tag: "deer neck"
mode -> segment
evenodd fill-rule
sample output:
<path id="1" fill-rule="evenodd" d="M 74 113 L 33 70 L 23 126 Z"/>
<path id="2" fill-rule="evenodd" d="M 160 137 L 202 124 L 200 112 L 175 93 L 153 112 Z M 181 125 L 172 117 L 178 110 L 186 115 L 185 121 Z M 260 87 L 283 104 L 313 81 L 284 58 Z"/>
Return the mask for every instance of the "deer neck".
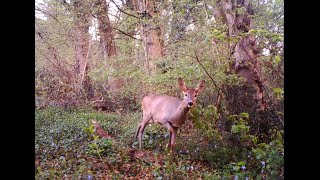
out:
<path id="1" fill-rule="evenodd" d="M 186 102 L 182 100 L 178 108 L 176 113 L 178 117 L 179 116 L 183 116 L 187 114 L 189 112 L 190 108 L 190 106 L 189 108 Z"/>
<path id="2" fill-rule="evenodd" d="M 187 117 L 187 114 L 190 109 L 184 101 L 181 101 L 181 102 L 171 119 L 170 121 L 171 121 L 172 126 L 176 127 L 180 127 L 185 121 Z"/>

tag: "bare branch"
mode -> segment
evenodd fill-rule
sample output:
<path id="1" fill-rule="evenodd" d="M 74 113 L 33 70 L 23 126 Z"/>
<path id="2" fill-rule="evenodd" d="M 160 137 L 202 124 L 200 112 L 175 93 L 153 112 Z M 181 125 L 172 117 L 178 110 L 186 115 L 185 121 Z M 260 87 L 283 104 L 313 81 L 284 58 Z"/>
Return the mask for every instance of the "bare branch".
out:
<path id="1" fill-rule="evenodd" d="M 51 17 L 56 21 L 59 22 L 59 21 L 55 16 L 44 10 L 36 7 L 35 10 L 40 12 Z"/>
<path id="2" fill-rule="evenodd" d="M 122 10 L 114 1 L 115 0 L 111 0 L 112 3 L 116 6 L 119 11 L 127 15 L 135 18 L 140 19 L 140 18 L 134 15 L 128 13 Z"/>
<path id="3" fill-rule="evenodd" d="M 87 64 L 90 50 L 91 48 L 92 40 L 90 40 L 89 43 L 89 45 L 86 57 L 83 71 L 82 73 L 81 84 L 83 83 L 86 71 Z"/>
<path id="4" fill-rule="evenodd" d="M 70 76 L 70 72 L 64 69 L 62 69 L 60 65 L 57 65 L 51 61 L 49 57 L 36 46 L 35 46 L 38 51 L 52 64 L 54 68 L 55 68 L 59 71 L 57 71 L 60 75 L 60 72 L 63 72 L 69 76 Z"/>
<path id="5" fill-rule="evenodd" d="M 136 38 L 133 36 L 119 29 L 114 27 L 114 29 L 115 29 L 121 33 L 127 36 L 137 40 L 141 41 L 141 39 Z"/>
<path id="6" fill-rule="evenodd" d="M 216 88 L 218 94 L 220 94 L 220 89 L 209 73 L 207 71 L 200 61 L 197 53 L 195 51 L 194 54 L 195 52 L 195 57 L 194 57 L 203 69 L 208 76 L 212 81 L 214 85 Z"/>
<path id="7" fill-rule="evenodd" d="M 104 24 L 111 28 L 116 30 L 125 35 L 134 39 L 142 41 L 140 39 L 136 38 L 133 36 L 115 27 L 113 27 L 108 23 L 103 22 Z M 98 19 L 96 15 L 94 15 L 91 11 L 90 14 L 99 21 L 102 21 Z"/>

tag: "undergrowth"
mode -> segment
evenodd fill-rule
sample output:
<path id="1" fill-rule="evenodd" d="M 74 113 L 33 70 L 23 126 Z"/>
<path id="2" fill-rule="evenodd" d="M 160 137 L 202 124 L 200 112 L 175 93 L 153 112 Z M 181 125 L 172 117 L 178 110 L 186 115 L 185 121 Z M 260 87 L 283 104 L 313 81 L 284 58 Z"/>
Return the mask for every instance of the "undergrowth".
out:
<path id="1" fill-rule="evenodd" d="M 177 143 L 174 160 L 165 146 L 169 138 L 168 131 L 156 124 L 146 126 L 143 142 L 143 149 L 139 150 L 136 140 L 132 145 L 132 138 L 136 130 L 138 122 L 141 117 L 141 112 L 130 113 L 126 114 L 108 113 L 91 109 L 71 109 L 67 110 L 58 108 L 48 108 L 36 111 L 35 118 L 35 153 L 36 179 L 96 179 L 100 178 L 121 179 L 170 179 L 283 179 L 283 132 L 275 130 L 271 142 L 260 142 L 255 136 L 248 134 L 246 121 L 249 119 L 247 114 L 233 115 L 230 119 L 234 120 L 230 136 L 234 136 L 245 145 L 235 146 L 222 142 L 217 129 L 205 128 L 210 126 L 206 121 L 210 119 L 206 115 L 200 124 L 198 119 L 188 120 L 178 131 Z M 108 139 L 98 137 L 90 120 L 97 120 L 102 127 L 112 138 Z M 208 115 L 211 113 L 201 112 Z"/>

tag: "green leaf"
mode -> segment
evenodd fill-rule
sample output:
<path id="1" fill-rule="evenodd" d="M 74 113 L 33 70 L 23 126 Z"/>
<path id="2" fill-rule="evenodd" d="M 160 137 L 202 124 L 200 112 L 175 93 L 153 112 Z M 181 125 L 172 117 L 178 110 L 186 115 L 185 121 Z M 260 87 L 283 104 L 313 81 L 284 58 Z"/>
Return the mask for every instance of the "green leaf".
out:
<path id="1" fill-rule="evenodd" d="M 233 166 L 233 170 L 236 171 L 238 171 L 240 168 L 240 166 Z"/>
<path id="2" fill-rule="evenodd" d="M 245 164 L 245 162 L 243 161 L 241 161 L 239 162 L 238 163 L 239 166 L 244 166 Z"/>
<path id="3" fill-rule="evenodd" d="M 93 135 L 94 140 L 96 141 L 100 138 L 99 137 L 98 135 Z"/>
<path id="4" fill-rule="evenodd" d="M 249 117 L 249 113 L 244 112 L 240 114 L 241 119 L 242 118 L 246 118 L 248 121 Z"/>
<path id="5" fill-rule="evenodd" d="M 280 56 L 279 55 L 275 56 L 274 61 L 274 62 L 276 65 L 279 64 L 279 63 L 281 60 Z"/>
<path id="6" fill-rule="evenodd" d="M 283 40 L 283 38 L 280 34 L 274 33 L 275 34 L 271 34 L 272 38 L 273 43 L 274 42 L 281 41 Z"/>
<path id="7" fill-rule="evenodd" d="M 271 171 L 271 176 L 273 176 L 273 177 L 277 175 L 278 173 L 278 171 L 274 170 Z"/>
<path id="8" fill-rule="evenodd" d="M 275 95 L 277 99 L 279 99 L 283 97 L 283 93 L 284 93 L 283 89 L 279 88 L 274 88 L 272 89 L 274 93 L 274 95 Z"/>
<path id="9" fill-rule="evenodd" d="M 262 143 L 258 144 L 258 146 L 262 148 L 266 146 L 266 143 Z"/>
<path id="10" fill-rule="evenodd" d="M 227 120 L 232 121 L 236 121 L 237 119 L 237 115 L 230 115 L 227 119 Z"/>
<path id="11" fill-rule="evenodd" d="M 262 159 L 262 154 L 259 154 L 255 157 L 259 160 Z"/>
<path id="12" fill-rule="evenodd" d="M 239 125 L 232 125 L 231 132 L 234 133 L 238 133 L 240 128 L 239 129 Z"/>
<path id="13" fill-rule="evenodd" d="M 255 145 L 257 142 L 258 138 L 257 137 L 253 135 L 249 135 L 249 136 Z"/>

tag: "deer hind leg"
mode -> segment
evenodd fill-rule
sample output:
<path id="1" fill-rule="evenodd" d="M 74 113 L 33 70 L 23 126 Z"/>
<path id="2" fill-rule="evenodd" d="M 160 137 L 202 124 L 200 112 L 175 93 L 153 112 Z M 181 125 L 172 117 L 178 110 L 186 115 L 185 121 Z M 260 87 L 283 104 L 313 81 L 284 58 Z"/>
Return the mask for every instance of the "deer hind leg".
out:
<path id="1" fill-rule="evenodd" d="M 140 150 L 142 146 L 142 141 L 144 130 L 146 126 L 147 124 L 148 126 L 150 119 L 151 121 L 151 117 L 149 116 L 145 116 L 144 114 L 142 122 L 139 123 L 138 129 L 136 133 L 136 137 L 138 134 L 139 146 Z"/>
<path id="2" fill-rule="evenodd" d="M 170 148 L 171 146 L 171 139 L 172 133 L 173 132 L 169 131 L 169 141 L 167 145 L 166 144 L 166 148 Z"/>
<path id="3" fill-rule="evenodd" d="M 132 143 L 136 140 L 141 127 L 141 123 L 139 123 L 135 134 L 132 140 Z"/>

